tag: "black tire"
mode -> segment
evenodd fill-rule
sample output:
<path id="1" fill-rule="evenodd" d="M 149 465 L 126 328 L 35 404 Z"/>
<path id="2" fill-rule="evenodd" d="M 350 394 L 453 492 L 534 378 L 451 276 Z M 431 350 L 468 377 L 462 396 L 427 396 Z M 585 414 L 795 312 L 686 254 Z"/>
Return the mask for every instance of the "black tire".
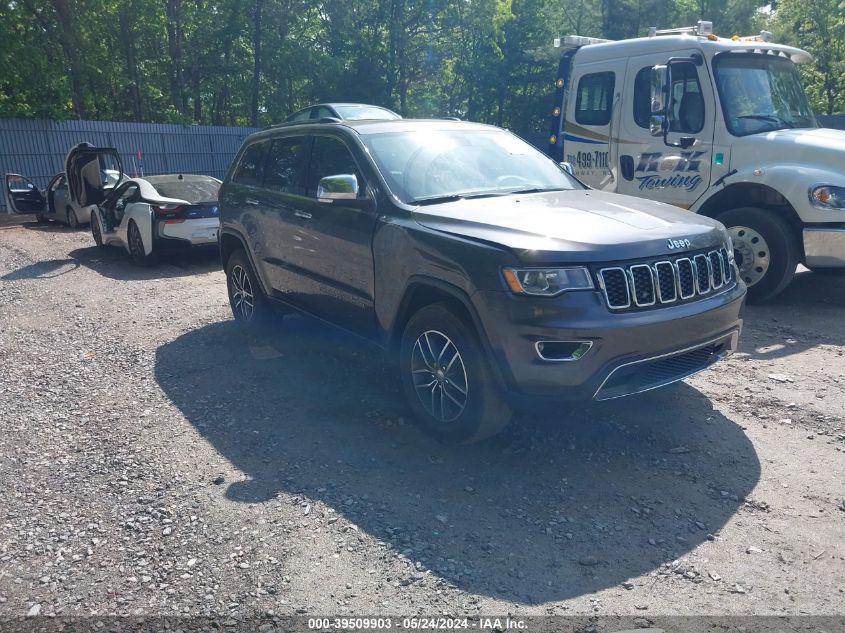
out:
<path id="1" fill-rule="evenodd" d="M 399 363 L 404 393 L 421 429 L 439 441 L 450 444 L 475 442 L 496 434 L 506 427 L 512 416 L 512 411 L 500 393 L 474 328 L 463 320 L 448 303 L 437 303 L 424 307 L 414 314 L 406 325 L 400 345 Z"/>
<path id="2" fill-rule="evenodd" d="M 75 212 L 72 207 L 66 207 L 66 218 L 67 224 L 71 229 L 76 230 L 79 228 L 79 224 L 78 219 Z"/>
<path id="3" fill-rule="evenodd" d="M 225 266 L 228 296 L 233 315 L 238 324 L 246 331 L 253 334 L 261 333 L 270 322 L 273 312 L 270 302 L 265 296 L 255 273 L 244 250 L 240 248 L 230 255 Z"/>
<path id="4" fill-rule="evenodd" d="M 104 248 L 104 243 L 102 238 L 102 234 L 98 219 L 96 218 L 95 213 L 92 213 L 90 219 L 90 225 L 92 234 L 95 244 L 98 248 Z"/>
<path id="5" fill-rule="evenodd" d="M 734 253 L 740 273 L 739 277 L 748 284 L 748 302 L 757 303 L 770 299 L 784 290 L 794 277 L 799 259 L 799 246 L 794 232 L 787 222 L 774 211 L 755 207 L 743 207 L 726 211 L 716 218 L 728 228 L 734 243 Z"/>
<path id="6" fill-rule="evenodd" d="M 128 228 L 127 237 L 130 255 L 135 264 L 146 267 L 155 264 L 155 251 L 151 251 L 149 255 L 146 254 L 141 234 L 139 229 L 134 221 L 130 221 Z"/>
<path id="7" fill-rule="evenodd" d="M 47 221 L 46 217 L 42 214 L 41 215 L 40 213 L 35 215 L 36 223 L 41 224 L 43 224 L 47 222 Z"/>

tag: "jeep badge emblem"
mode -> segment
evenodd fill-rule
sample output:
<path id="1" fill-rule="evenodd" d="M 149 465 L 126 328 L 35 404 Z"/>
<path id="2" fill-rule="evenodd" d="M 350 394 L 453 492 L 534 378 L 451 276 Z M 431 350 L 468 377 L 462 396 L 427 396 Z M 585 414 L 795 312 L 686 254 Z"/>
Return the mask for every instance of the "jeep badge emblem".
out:
<path id="1" fill-rule="evenodd" d="M 682 239 L 678 240 L 674 239 L 668 239 L 667 241 L 669 249 L 673 250 L 682 248 L 687 247 L 688 249 L 692 245 L 690 239 Z"/>

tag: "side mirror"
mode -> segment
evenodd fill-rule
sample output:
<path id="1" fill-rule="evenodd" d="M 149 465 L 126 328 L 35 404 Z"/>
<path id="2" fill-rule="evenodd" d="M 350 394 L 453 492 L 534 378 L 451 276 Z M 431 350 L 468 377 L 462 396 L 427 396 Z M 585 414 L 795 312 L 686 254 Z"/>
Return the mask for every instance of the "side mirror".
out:
<path id="1" fill-rule="evenodd" d="M 319 201 L 330 202 L 334 200 L 353 200 L 357 199 L 359 191 L 359 186 L 357 178 L 354 174 L 343 174 L 324 177 L 319 182 L 317 192 L 317 197 Z"/>
<path id="2" fill-rule="evenodd" d="M 570 175 L 574 176 L 574 166 L 569 162 L 563 162 L 559 163 L 559 165 L 564 171 Z"/>
<path id="3" fill-rule="evenodd" d="M 668 81 L 669 77 L 667 65 L 655 65 L 651 71 L 651 101 L 650 134 L 653 136 L 659 136 L 663 135 L 667 127 L 667 111 Z"/>

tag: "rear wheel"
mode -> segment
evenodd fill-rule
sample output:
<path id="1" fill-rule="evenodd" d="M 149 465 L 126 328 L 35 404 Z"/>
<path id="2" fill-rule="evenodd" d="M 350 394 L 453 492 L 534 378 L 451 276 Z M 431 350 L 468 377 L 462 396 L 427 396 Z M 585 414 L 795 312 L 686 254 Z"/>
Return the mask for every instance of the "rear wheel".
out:
<path id="1" fill-rule="evenodd" d="M 134 262 L 140 266 L 151 266 L 155 261 L 154 256 L 154 252 L 151 251 L 149 255 L 145 253 L 145 248 L 139 228 L 135 222 L 131 221 L 128 227 L 128 243 L 130 254 Z"/>
<path id="2" fill-rule="evenodd" d="M 761 302 L 773 297 L 786 288 L 793 278 L 798 264 L 799 250 L 794 234 L 788 223 L 774 212 L 763 208 L 745 207 L 729 210 L 716 218 L 727 227 L 733 243 L 734 254 L 740 277 L 748 286 L 748 297 L 750 302 Z"/>
<path id="3" fill-rule="evenodd" d="M 78 219 L 75 212 L 72 207 L 66 207 L 66 219 L 67 223 L 70 228 L 75 230 L 79 228 L 79 224 Z"/>
<path id="4" fill-rule="evenodd" d="M 459 317 L 449 303 L 439 303 L 424 307 L 411 317 L 403 333 L 400 350 L 400 368 L 405 396 L 422 430 L 443 443 L 468 443 L 480 440 L 500 432 L 510 421 L 512 413 L 498 389 L 477 336 L 472 327 Z"/>
<path id="5" fill-rule="evenodd" d="M 249 332 L 258 333 L 264 328 L 271 318 L 272 312 L 269 300 L 265 296 L 244 250 L 240 249 L 230 255 L 225 267 L 226 273 L 228 296 L 234 318 L 243 329 Z"/>

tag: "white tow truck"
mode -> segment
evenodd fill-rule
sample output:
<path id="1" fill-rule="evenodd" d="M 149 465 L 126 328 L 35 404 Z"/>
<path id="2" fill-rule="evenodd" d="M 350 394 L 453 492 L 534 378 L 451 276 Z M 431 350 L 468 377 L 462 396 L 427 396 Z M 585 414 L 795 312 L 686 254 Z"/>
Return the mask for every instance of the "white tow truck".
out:
<path id="1" fill-rule="evenodd" d="M 671 203 L 719 220 L 729 228 L 741 277 L 749 287 L 749 299 L 759 301 L 775 296 L 791 282 L 799 262 L 814 271 L 841 273 L 845 268 L 845 131 L 820 128 L 806 98 L 795 65 L 813 59 L 806 51 L 772 42 L 768 31 L 749 37 L 720 38 L 712 32 L 712 23 L 700 21 L 696 27 L 658 31 L 652 27 L 648 36 L 616 42 L 572 35 L 554 42 L 564 48 L 557 77 L 549 154 L 591 187 Z"/>

